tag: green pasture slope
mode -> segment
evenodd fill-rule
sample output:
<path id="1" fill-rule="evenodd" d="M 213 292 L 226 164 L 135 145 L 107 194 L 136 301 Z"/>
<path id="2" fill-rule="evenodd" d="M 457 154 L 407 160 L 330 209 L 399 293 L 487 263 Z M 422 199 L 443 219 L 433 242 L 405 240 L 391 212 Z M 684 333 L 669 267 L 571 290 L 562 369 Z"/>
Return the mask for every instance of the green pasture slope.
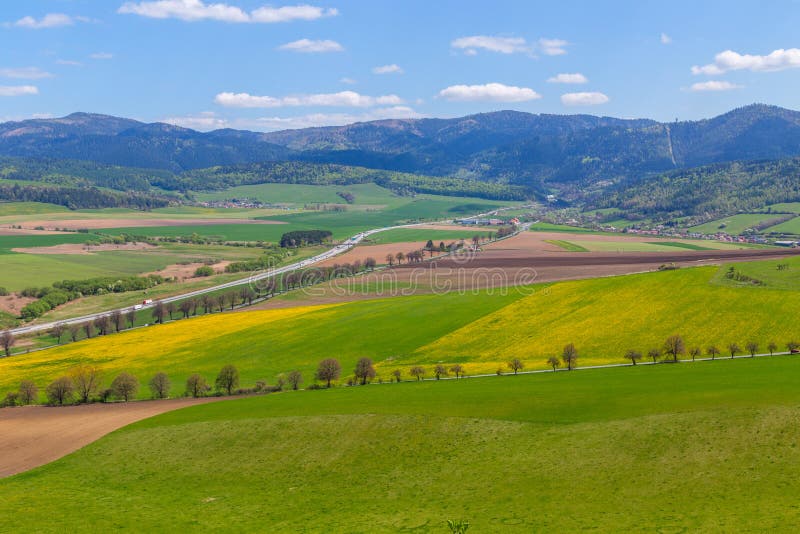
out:
<path id="1" fill-rule="evenodd" d="M 277 184 L 268 184 L 248 185 L 232 187 L 222 191 L 196 194 L 197 199 L 203 201 L 226 200 L 236 198 L 241 199 L 246 198 L 253 199 L 266 203 L 300 205 L 312 203 L 346 204 L 345 200 L 336 193 L 341 192 L 347 192 L 354 196 L 353 205 L 398 205 L 404 203 L 407 197 L 400 197 L 389 190 L 374 184 L 328 185 Z"/>
<path id="2" fill-rule="evenodd" d="M 431 239 L 437 247 L 442 240 L 446 243 L 461 240 L 470 241 L 473 236 L 480 235 L 483 239 L 493 230 L 488 230 L 482 227 L 476 228 L 460 228 L 436 230 L 416 228 L 402 228 L 389 230 L 370 236 L 368 243 L 373 244 L 387 244 L 407 242 L 425 242 Z"/>
<path id="3" fill-rule="evenodd" d="M 199 406 L 159 416 L 124 428 L 52 464 L 0 481 L 0 531 L 61 532 L 79 530 L 327 532 L 447 532 L 446 519 L 468 519 L 474 532 L 566 532 L 589 530 L 606 532 L 791 531 L 800 519 L 796 498 L 800 488 L 796 467 L 800 461 L 800 357 L 779 357 L 415 383 L 285 393 Z"/>

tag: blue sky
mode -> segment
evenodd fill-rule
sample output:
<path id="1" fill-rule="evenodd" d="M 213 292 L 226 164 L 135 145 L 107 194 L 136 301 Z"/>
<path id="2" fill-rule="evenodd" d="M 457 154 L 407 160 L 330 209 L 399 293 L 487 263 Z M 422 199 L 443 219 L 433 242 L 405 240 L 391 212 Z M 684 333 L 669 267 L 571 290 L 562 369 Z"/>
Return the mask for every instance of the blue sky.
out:
<path id="1" fill-rule="evenodd" d="M 224 127 L 269 130 L 398 117 L 450 117 L 505 108 L 538 113 L 581 113 L 666 120 L 707 118 L 747 103 L 764 102 L 800 110 L 800 1 L 749 2 L 561 1 L 313 1 L 266 3 L 261 0 L 170 0 L 152 1 L 98 0 L 5 0 L 0 8 L 0 119 L 7 120 L 89 111 L 131 117 L 146 121 L 166 121 L 203 130 Z"/>

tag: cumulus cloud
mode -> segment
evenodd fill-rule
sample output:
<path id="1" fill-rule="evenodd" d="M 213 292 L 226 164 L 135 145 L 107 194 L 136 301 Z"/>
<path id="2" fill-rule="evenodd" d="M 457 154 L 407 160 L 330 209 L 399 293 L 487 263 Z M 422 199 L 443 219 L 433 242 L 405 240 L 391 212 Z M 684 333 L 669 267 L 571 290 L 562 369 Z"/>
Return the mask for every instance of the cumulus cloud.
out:
<path id="1" fill-rule="evenodd" d="M 390 106 L 402 104 L 402 99 L 396 95 L 372 96 L 362 95 L 353 91 L 341 91 L 343 92 L 278 97 L 253 95 L 246 93 L 237 93 L 225 92 L 217 94 L 214 102 L 225 107 L 250 108 L 271 108 L 309 106 L 330 107 L 357 107 Z"/>
<path id="2" fill-rule="evenodd" d="M 583 74 L 579 73 L 561 73 L 557 75 L 548 79 L 547 82 L 551 83 L 574 84 L 584 84 L 588 82 L 588 80 Z"/>
<path id="3" fill-rule="evenodd" d="M 325 8 L 308 5 L 301 5 L 277 7 L 265 6 L 253 10 L 249 12 L 239 7 L 223 3 L 213 3 L 207 4 L 201 0 L 154 0 L 156 1 L 125 2 L 117 11 L 121 14 L 130 14 L 159 19 L 177 19 L 190 22 L 205 20 L 212 20 L 233 23 L 275 23 L 288 22 L 296 20 L 311 20 L 338 15 L 338 10 L 334 8 Z"/>
<path id="4" fill-rule="evenodd" d="M 767 55 L 760 55 L 740 54 L 731 50 L 724 51 L 716 55 L 713 63 L 702 66 L 693 66 L 690 71 L 696 75 L 719 75 L 729 71 L 742 70 L 748 70 L 756 72 L 767 72 L 778 71 L 800 67 L 800 49 L 796 48 L 789 49 L 777 49 Z"/>
<path id="5" fill-rule="evenodd" d="M 84 22 L 89 20 L 85 17 L 75 17 L 60 13 L 49 13 L 38 19 L 31 16 L 26 16 L 8 25 L 29 29 L 43 29 L 74 25 L 77 22 Z"/>
<path id="6" fill-rule="evenodd" d="M 695 83 L 689 88 L 693 92 L 715 92 L 732 90 L 742 88 L 742 86 L 726 81 L 715 81 L 711 81 Z"/>
<path id="7" fill-rule="evenodd" d="M 479 49 L 505 54 L 522 53 L 526 53 L 531 52 L 531 48 L 524 38 L 514 37 L 503 37 L 480 35 L 461 37 L 451 41 L 451 47 L 464 50 L 467 55 L 475 55 Z"/>
<path id="8" fill-rule="evenodd" d="M 92 59 L 99 60 L 108 60 L 113 58 L 113 54 L 105 52 L 96 52 L 98 53 L 93 53 L 88 56 Z"/>
<path id="9" fill-rule="evenodd" d="M 390 64 L 372 68 L 372 72 L 375 74 L 401 74 L 405 71 L 401 67 L 395 64 Z"/>
<path id="10" fill-rule="evenodd" d="M 667 34 L 662 32 L 660 36 L 660 42 L 665 45 L 668 45 L 672 43 L 672 38 Z"/>
<path id="11" fill-rule="evenodd" d="M 38 95 L 38 89 L 36 86 L 28 85 L 23 85 L 21 86 L 0 86 L 0 97 L 9 97 L 29 95 Z"/>
<path id="12" fill-rule="evenodd" d="M 544 55 L 553 56 L 563 55 L 567 53 L 565 47 L 569 44 L 567 41 L 560 39 L 555 39 L 541 38 L 538 42 L 538 48 Z"/>
<path id="13" fill-rule="evenodd" d="M 574 93 L 566 93 L 561 96 L 561 103 L 567 106 L 583 106 L 604 104 L 610 101 L 609 97 L 602 93 L 598 92 L 576 92 Z"/>
<path id="14" fill-rule="evenodd" d="M 490 83 L 481 85 L 456 85 L 445 88 L 438 93 L 439 97 L 452 101 L 481 101 L 504 102 L 521 102 L 533 100 L 541 98 L 541 95 L 532 89 L 525 87 L 509 86 L 498 83 Z"/>
<path id="15" fill-rule="evenodd" d="M 23 67 L 19 68 L 0 68 L 0 76 L 3 77 L 17 79 L 41 79 L 54 77 L 52 76 L 54 75 L 37 67 Z"/>
<path id="16" fill-rule="evenodd" d="M 303 53 L 315 53 L 338 52 L 344 51 L 344 47 L 336 41 L 330 40 L 317 40 L 301 39 L 280 46 L 279 49 L 289 51 Z"/>
<path id="17" fill-rule="evenodd" d="M 261 131 L 267 131 L 325 126 L 335 126 L 377 120 L 419 118 L 423 116 L 410 107 L 402 106 L 393 106 L 372 109 L 359 114 L 337 113 L 330 114 L 318 113 L 289 117 L 272 117 L 227 119 L 219 117 L 212 112 L 207 112 L 196 115 L 164 118 L 163 122 L 203 131 L 225 128 L 247 129 Z"/>

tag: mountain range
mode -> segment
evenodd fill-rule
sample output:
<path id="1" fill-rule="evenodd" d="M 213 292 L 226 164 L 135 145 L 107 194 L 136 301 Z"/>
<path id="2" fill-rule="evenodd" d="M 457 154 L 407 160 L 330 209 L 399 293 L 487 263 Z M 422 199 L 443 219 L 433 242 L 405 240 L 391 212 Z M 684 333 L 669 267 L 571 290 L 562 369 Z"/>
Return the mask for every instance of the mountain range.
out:
<path id="1" fill-rule="evenodd" d="M 449 119 L 393 119 L 336 126 L 263 133 L 228 129 L 202 132 L 163 123 L 146 123 L 124 118 L 77 112 L 62 118 L 29 120 L 0 123 L 0 156 L 83 160 L 115 165 L 168 170 L 174 172 L 217 166 L 276 161 L 299 161 L 343 164 L 428 175 L 481 180 L 523 186 L 533 191 L 582 189 L 600 183 L 635 181 L 649 175 L 704 165 L 741 160 L 774 160 L 800 155 L 800 112 L 756 103 L 706 120 L 664 123 L 646 119 L 624 119 L 586 115 L 555 115 L 502 111 Z"/>

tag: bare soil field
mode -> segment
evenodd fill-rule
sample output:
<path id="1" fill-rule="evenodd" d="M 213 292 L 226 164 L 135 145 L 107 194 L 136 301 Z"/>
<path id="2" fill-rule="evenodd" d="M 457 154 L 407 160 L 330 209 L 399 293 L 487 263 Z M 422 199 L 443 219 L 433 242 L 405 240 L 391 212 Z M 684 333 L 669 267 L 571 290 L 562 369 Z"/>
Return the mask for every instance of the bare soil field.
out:
<path id="1" fill-rule="evenodd" d="M 19 315 L 21 309 L 26 305 L 36 300 L 34 297 L 23 297 L 13 294 L 6 296 L 0 297 L 0 310 L 12 314 L 16 316 Z"/>
<path id="2" fill-rule="evenodd" d="M 156 219 L 142 218 L 94 218 L 90 219 L 74 219 L 31 221 L 25 221 L 26 228 L 42 227 L 49 231 L 58 228 L 65 228 L 70 230 L 139 227 L 184 226 L 237 224 L 287 224 L 281 221 L 245 219 L 207 218 L 180 219 L 176 218 L 160 218 Z"/>
<path id="3" fill-rule="evenodd" d="M 157 249 L 157 246 L 146 243 L 128 243 L 124 244 L 103 244 L 97 245 L 75 244 L 63 244 L 46 247 L 36 247 L 16 248 L 12 249 L 13 252 L 33 254 L 53 255 L 72 254 L 90 254 L 98 252 L 113 251 L 140 251 Z"/>
<path id="4" fill-rule="evenodd" d="M 13 475 L 53 461 L 80 448 L 121 427 L 139 420 L 173 410 L 196 404 L 217 401 L 221 398 L 205 398 L 199 399 L 182 398 L 157 401 L 145 401 L 126 403 L 100 404 L 60 407 L 31 406 L 0 409 L 0 450 L 4 452 L 0 457 L 0 478 Z"/>
<path id="5" fill-rule="evenodd" d="M 192 262 L 194 263 L 182 264 L 178 264 L 170 265 L 163 269 L 142 275 L 142 276 L 146 276 L 150 274 L 155 274 L 166 278 L 173 277 L 181 280 L 194 277 L 194 274 L 197 268 L 207 264 L 200 262 Z M 220 261 L 211 265 L 216 273 L 223 273 L 227 265 L 231 263 L 231 261 Z"/>

